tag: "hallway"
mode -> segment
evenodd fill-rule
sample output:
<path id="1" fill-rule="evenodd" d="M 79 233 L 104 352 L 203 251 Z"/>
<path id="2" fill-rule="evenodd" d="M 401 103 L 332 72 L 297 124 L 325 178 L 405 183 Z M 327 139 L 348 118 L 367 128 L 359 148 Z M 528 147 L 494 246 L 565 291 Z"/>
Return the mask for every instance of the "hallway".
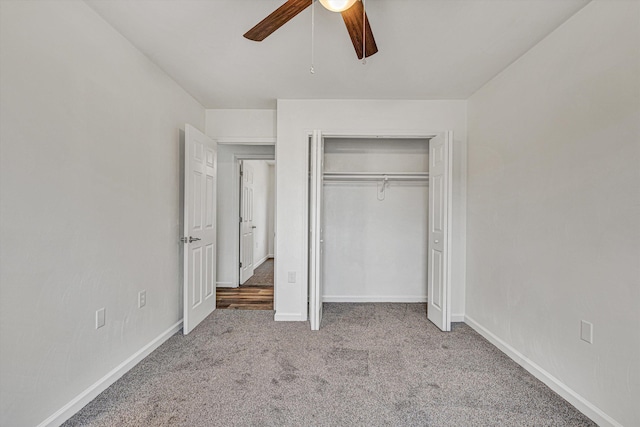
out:
<path id="1" fill-rule="evenodd" d="M 216 308 L 222 309 L 261 310 L 273 310 L 274 259 L 270 258 L 262 264 L 254 271 L 254 275 L 244 284 L 237 288 L 217 288 L 216 293 Z"/>

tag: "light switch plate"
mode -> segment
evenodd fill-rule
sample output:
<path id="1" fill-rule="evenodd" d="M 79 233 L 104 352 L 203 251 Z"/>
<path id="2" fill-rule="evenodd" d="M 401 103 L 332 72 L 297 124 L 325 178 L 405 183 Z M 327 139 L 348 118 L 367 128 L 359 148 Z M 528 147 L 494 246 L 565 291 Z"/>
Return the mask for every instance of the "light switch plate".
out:
<path id="1" fill-rule="evenodd" d="M 294 271 L 289 271 L 288 274 L 288 283 L 296 283 L 296 272 Z"/>

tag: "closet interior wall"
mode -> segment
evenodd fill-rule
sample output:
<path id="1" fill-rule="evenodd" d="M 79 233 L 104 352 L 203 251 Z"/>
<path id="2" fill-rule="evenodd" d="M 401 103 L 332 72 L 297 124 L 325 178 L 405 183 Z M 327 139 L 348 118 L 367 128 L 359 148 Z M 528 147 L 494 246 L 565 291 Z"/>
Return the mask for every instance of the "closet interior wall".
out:
<path id="1" fill-rule="evenodd" d="M 428 183 L 429 148 L 427 139 L 395 138 L 376 139 L 354 138 L 324 138 L 324 203 L 323 302 L 412 302 L 427 301 Z"/>

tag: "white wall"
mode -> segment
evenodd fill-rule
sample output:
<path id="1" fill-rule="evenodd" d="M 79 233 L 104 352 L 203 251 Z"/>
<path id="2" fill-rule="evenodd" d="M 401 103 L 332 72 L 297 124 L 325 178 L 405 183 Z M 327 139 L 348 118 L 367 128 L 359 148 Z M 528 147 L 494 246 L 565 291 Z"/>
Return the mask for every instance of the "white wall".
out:
<path id="1" fill-rule="evenodd" d="M 0 272 L 0 424 L 7 426 L 33 426 L 39 424 L 154 339 L 177 327 L 182 318 L 181 299 L 179 202 L 180 132 L 186 121 L 203 129 L 205 109 L 81 1 L 3 1 L 1 5 L 0 38 L 1 141 L 0 178 L 0 257 L 3 263 Z M 95 310 L 106 307 L 106 326 L 95 330 Z M 137 309 L 137 293 L 146 289 L 148 301 L 143 309 Z"/>
<path id="2" fill-rule="evenodd" d="M 268 242 L 269 236 L 269 203 L 271 197 L 269 191 L 269 166 L 265 160 L 249 160 L 244 163 L 253 168 L 253 193 L 254 197 L 253 204 L 253 224 L 256 228 L 254 230 L 254 269 L 267 259 L 269 252 Z"/>
<path id="3" fill-rule="evenodd" d="M 208 109 L 206 112 L 206 131 L 209 136 L 216 139 L 231 139 L 235 142 L 248 142 L 255 138 L 276 138 L 276 110 L 260 109 Z"/>
<path id="4" fill-rule="evenodd" d="M 218 233 L 217 238 L 217 286 L 224 287 L 237 287 L 239 278 L 239 180 L 237 159 L 242 157 L 263 156 L 274 157 L 274 146 L 270 145 L 257 146 L 252 145 L 220 144 L 218 145 L 217 220 Z"/>
<path id="5" fill-rule="evenodd" d="M 314 129 L 333 132 L 391 133 L 400 132 L 429 132 L 450 130 L 454 132 L 454 210 L 452 312 L 458 320 L 464 311 L 465 246 L 464 242 L 466 210 L 464 188 L 466 169 L 466 101 L 317 100 L 279 100 L 277 113 L 276 182 L 276 204 L 278 211 L 276 222 L 277 235 L 276 244 L 277 263 L 275 270 L 275 304 L 277 320 L 305 320 L 307 316 L 307 238 L 308 144 L 308 132 Z M 295 272 L 297 278 L 296 283 L 288 283 L 288 272 Z"/>
<path id="6" fill-rule="evenodd" d="M 640 237 L 640 4 L 636 1 L 592 2 L 469 99 L 467 314 L 471 323 L 525 358 L 569 389 L 564 395 L 575 394 L 571 401 L 602 425 L 640 426 Z M 580 321 L 584 319 L 594 324 L 594 344 L 580 341 Z"/>
<path id="7" fill-rule="evenodd" d="M 336 181 L 326 179 L 324 183 L 323 200 L 324 216 L 323 233 L 323 300 L 329 302 L 357 302 L 374 301 L 397 302 L 422 302 L 427 300 L 428 194 L 428 182 L 389 181 L 382 193 L 382 182 Z M 329 172 L 356 172 L 385 173 L 400 172 L 413 173 L 428 172 L 428 139 L 359 139 L 325 138 L 324 171 Z"/>

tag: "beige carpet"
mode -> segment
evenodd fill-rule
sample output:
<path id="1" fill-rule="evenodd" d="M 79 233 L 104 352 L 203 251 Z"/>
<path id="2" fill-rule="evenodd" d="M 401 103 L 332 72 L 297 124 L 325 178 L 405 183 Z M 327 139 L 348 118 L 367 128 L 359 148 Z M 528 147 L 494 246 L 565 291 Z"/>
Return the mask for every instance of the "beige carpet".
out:
<path id="1" fill-rule="evenodd" d="M 273 322 L 273 311 L 217 310 L 188 336 L 175 335 L 64 425 L 69 426 L 462 426 L 595 426 L 586 417 L 464 324 L 456 324 L 452 333 L 442 333 L 426 320 L 424 304 L 325 304 L 321 331 L 312 332 L 307 322 Z"/>

